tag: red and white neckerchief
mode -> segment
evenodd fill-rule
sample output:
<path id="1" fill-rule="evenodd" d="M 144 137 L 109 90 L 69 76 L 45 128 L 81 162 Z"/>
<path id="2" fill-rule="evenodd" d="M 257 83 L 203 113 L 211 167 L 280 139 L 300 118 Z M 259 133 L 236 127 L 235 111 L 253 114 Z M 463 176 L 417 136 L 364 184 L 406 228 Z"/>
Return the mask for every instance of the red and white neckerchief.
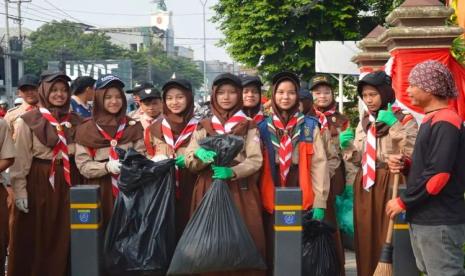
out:
<path id="1" fill-rule="evenodd" d="M 49 179 L 50 184 L 54 189 L 55 181 L 55 164 L 57 157 L 60 152 L 63 154 L 61 154 L 63 165 L 63 170 L 65 181 L 71 187 L 70 168 L 70 164 L 68 150 L 67 142 L 63 126 L 70 128 L 71 126 L 69 119 L 69 112 L 65 119 L 61 122 L 59 122 L 52 115 L 47 108 L 39 108 L 42 115 L 50 124 L 56 128 L 58 137 L 59 139 L 57 143 L 54 147 L 52 153 L 52 158 Z"/>
<path id="2" fill-rule="evenodd" d="M 371 187 L 375 184 L 376 172 L 376 149 L 377 145 L 376 132 L 376 120 L 374 116 L 370 113 L 366 105 L 362 100 L 362 105 L 365 110 L 369 115 L 369 121 L 372 123 L 367 131 L 367 136 L 365 144 L 365 150 L 362 156 L 362 182 L 363 188 L 367 191 L 369 191 Z"/>
<path id="3" fill-rule="evenodd" d="M 242 121 L 247 119 L 247 117 L 244 112 L 241 110 L 237 112 L 230 118 L 229 118 L 227 122 L 223 125 L 219 119 L 214 115 L 212 118 L 212 125 L 215 131 L 219 134 L 229 134 L 236 125 Z"/>
<path id="4" fill-rule="evenodd" d="M 336 112 L 336 106 L 333 106 L 331 109 L 324 112 L 319 111 L 317 108 L 314 108 L 315 112 L 318 117 L 321 127 L 320 131 L 322 132 L 327 129 L 329 128 L 328 120 L 327 117 L 328 117 L 335 114 Z"/>
<path id="5" fill-rule="evenodd" d="M 118 128 L 114 138 L 113 138 L 106 132 L 97 124 L 96 123 L 97 128 L 103 137 L 110 142 L 109 159 L 110 161 L 119 160 L 119 158 L 117 154 L 115 149 L 118 144 L 118 140 L 122 138 L 126 125 L 126 118 L 123 118 Z M 119 189 L 117 185 L 119 174 L 111 174 L 112 190 L 114 196 L 116 197 L 119 193 Z"/>
<path id="6" fill-rule="evenodd" d="M 263 112 L 261 111 L 260 111 L 253 117 L 253 121 L 257 123 L 257 124 L 263 121 L 265 117 L 264 116 Z"/>
<path id="7" fill-rule="evenodd" d="M 184 144 L 184 143 L 192 134 L 196 129 L 198 124 L 198 120 L 194 118 L 191 118 L 187 125 L 184 128 L 179 136 L 175 142 L 174 140 L 174 136 L 170 125 L 166 119 L 162 119 L 162 131 L 164 138 L 165 142 L 169 145 L 173 152 L 172 158 L 176 157 L 176 152 L 179 147 Z M 179 184 L 180 174 L 179 169 L 176 165 L 175 170 L 176 190 L 176 194 L 179 199 L 180 196 Z"/>
<path id="8" fill-rule="evenodd" d="M 292 155 L 293 147 L 291 135 L 292 131 L 298 122 L 298 113 L 296 113 L 289 121 L 286 126 L 282 123 L 278 116 L 274 114 L 273 117 L 273 124 L 276 129 L 283 131 L 283 135 L 281 137 L 278 150 L 279 162 L 280 171 L 281 185 L 284 186 L 286 182 L 287 176 L 289 172 L 292 160 L 291 161 Z"/>

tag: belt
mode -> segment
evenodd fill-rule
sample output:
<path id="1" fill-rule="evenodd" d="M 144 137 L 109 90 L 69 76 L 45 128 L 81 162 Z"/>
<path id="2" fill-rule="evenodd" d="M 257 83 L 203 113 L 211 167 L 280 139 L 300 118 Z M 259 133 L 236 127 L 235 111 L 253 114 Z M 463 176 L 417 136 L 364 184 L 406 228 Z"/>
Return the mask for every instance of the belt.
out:
<path id="1" fill-rule="evenodd" d="M 46 164 L 51 164 L 52 162 L 52 160 L 44 159 L 42 159 L 34 157 L 33 160 L 39 163 Z M 56 159 L 54 163 L 56 164 L 54 165 L 63 165 L 63 160 L 61 159 Z M 74 163 L 74 156 L 69 156 L 69 159 L 70 163 Z"/>
<path id="2" fill-rule="evenodd" d="M 386 162 L 382 162 L 378 161 L 377 163 L 376 161 L 376 169 L 389 169 L 388 164 Z"/>

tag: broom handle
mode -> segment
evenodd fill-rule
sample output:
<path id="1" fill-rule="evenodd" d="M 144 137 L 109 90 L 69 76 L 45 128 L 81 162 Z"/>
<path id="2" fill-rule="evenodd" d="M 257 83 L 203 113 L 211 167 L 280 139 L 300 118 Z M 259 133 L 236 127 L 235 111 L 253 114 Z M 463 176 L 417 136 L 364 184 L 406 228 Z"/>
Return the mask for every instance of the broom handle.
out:
<path id="1" fill-rule="evenodd" d="M 387 244 L 391 244 L 393 231 L 394 225 L 394 219 L 390 219 L 389 223 L 388 230 L 386 238 L 386 242 Z M 395 174 L 394 175 L 394 181 L 393 186 L 392 199 L 398 198 L 397 197 L 399 181 L 399 174 L 397 173 Z"/>

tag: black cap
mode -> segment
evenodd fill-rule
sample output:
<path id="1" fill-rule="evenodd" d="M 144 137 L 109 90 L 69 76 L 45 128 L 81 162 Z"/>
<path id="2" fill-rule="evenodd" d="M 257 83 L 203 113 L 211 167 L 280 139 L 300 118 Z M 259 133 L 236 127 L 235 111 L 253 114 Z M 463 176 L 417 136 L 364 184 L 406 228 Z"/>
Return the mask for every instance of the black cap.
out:
<path id="1" fill-rule="evenodd" d="M 359 81 L 357 85 L 357 91 L 360 96 L 364 85 L 371 85 L 378 88 L 378 87 L 383 86 L 391 86 L 392 80 L 391 82 L 391 77 L 388 75 L 383 71 L 375 71 L 366 75 L 360 80 Z"/>
<path id="2" fill-rule="evenodd" d="M 260 88 L 264 85 L 263 84 L 258 76 L 253 76 L 245 74 L 243 75 L 240 76 L 240 77 L 242 84 L 243 87 L 250 85 L 255 85 Z"/>
<path id="3" fill-rule="evenodd" d="M 140 98 L 141 101 L 152 98 L 157 99 L 162 99 L 161 94 L 159 90 L 155 88 L 149 88 L 142 90 L 138 92 L 138 94 Z"/>
<path id="4" fill-rule="evenodd" d="M 331 82 L 330 84 L 330 79 L 325 75 L 315 75 L 310 81 L 310 90 L 313 90 L 316 86 L 321 85 L 326 85 L 330 87 L 332 87 Z"/>
<path id="5" fill-rule="evenodd" d="M 309 89 L 305 88 L 300 88 L 299 91 L 299 100 L 309 99 L 309 100 L 313 101 L 313 97 L 312 94 Z"/>
<path id="6" fill-rule="evenodd" d="M 102 76 L 95 82 L 94 87 L 96 89 L 102 89 L 110 85 L 111 84 L 113 84 L 122 88 L 124 87 L 124 85 L 123 81 L 116 76 L 115 75 L 107 74 Z"/>
<path id="7" fill-rule="evenodd" d="M 71 81 L 71 80 L 65 73 L 60 71 L 55 71 L 47 70 L 43 72 L 42 73 L 40 77 L 40 82 L 44 82 L 43 81 L 47 82 L 51 82 L 58 78 L 63 79 L 67 81 Z"/>
<path id="8" fill-rule="evenodd" d="M 242 84 L 240 78 L 237 76 L 233 74 L 229 73 L 224 73 L 217 75 L 213 82 L 213 86 L 214 86 L 218 85 L 224 82 L 229 82 L 233 84 L 238 87 L 242 88 Z"/>
<path id="9" fill-rule="evenodd" d="M 148 82 L 144 82 L 140 84 L 138 84 L 132 89 L 126 91 L 126 93 L 131 94 L 137 94 L 141 91 L 147 89 L 148 89 L 154 88 L 154 85 Z"/>
<path id="10" fill-rule="evenodd" d="M 37 88 L 39 84 L 39 80 L 35 75 L 29 74 L 24 74 L 18 81 L 18 89 L 20 89 L 23 87 L 28 86 L 35 87 Z"/>
<path id="11" fill-rule="evenodd" d="M 165 83 L 162 88 L 163 91 L 166 92 L 166 89 L 172 86 L 178 86 L 186 90 L 191 91 L 192 91 L 192 87 L 191 83 L 187 80 L 183 79 L 171 79 Z"/>
<path id="12" fill-rule="evenodd" d="M 73 94 L 80 94 L 80 93 L 85 91 L 85 89 L 89 87 L 93 87 L 96 81 L 96 80 L 89 76 L 80 76 L 73 81 L 71 85 L 71 90 Z"/>
<path id="13" fill-rule="evenodd" d="M 282 71 L 284 72 L 280 72 L 274 75 L 272 79 L 272 84 L 275 85 L 279 82 L 286 79 L 290 80 L 295 83 L 300 87 L 300 80 L 298 76 L 294 73 L 286 71 Z"/>

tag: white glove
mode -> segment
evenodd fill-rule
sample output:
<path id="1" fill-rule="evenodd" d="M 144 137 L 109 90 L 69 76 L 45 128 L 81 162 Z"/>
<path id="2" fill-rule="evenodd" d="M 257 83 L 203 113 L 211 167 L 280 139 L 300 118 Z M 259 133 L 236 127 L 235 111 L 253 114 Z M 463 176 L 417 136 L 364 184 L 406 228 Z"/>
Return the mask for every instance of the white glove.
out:
<path id="1" fill-rule="evenodd" d="M 169 157 L 163 154 L 158 154 L 160 155 L 156 155 L 151 159 L 153 162 L 157 162 L 162 161 L 170 158 L 167 158 Z"/>
<path id="2" fill-rule="evenodd" d="M 118 161 L 120 160 L 111 160 L 107 162 L 105 166 L 106 166 L 107 171 L 113 174 L 119 174 L 121 169 L 122 164 Z"/>
<path id="3" fill-rule="evenodd" d="M 26 198 L 19 198 L 15 200 L 16 207 L 21 211 L 25 213 L 28 213 L 28 199 Z"/>

